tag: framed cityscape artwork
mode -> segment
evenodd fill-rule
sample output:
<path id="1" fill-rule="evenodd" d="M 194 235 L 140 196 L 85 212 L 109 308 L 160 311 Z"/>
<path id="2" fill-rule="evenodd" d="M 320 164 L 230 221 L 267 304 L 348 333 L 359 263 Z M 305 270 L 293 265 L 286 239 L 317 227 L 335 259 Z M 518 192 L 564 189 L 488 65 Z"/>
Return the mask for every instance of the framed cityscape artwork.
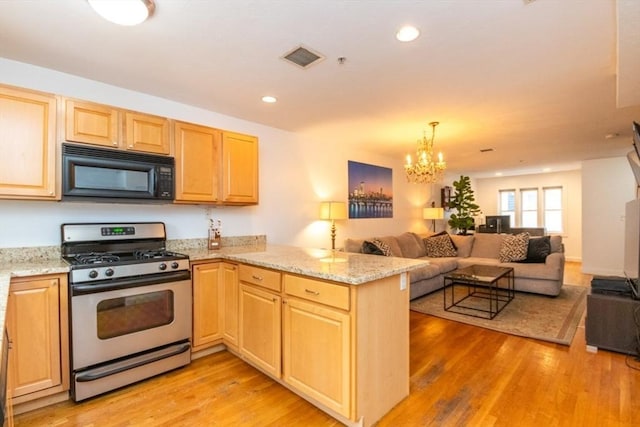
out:
<path id="1" fill-rule="evenodd" d="M 348 192 L 349 196 L 348 203 L 349 219 L 368 218 L 393 218 L 393 210 L 392 169 L 353 161 L 348 161 Z"/>

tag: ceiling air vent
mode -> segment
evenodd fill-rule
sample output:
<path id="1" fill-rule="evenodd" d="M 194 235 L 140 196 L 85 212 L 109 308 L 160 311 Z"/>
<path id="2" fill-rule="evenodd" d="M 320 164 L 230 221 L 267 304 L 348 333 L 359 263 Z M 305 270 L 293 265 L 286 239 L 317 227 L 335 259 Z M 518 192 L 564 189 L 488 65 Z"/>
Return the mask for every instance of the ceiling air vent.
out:
<path id="1" fill-rule="evenodd" d="M 306 68 L 313 64 L 325 58 L 323 56 L 306 48 L 302 46 L 299 46 L 283 56 L 282 58 L 302 68 Z"/>

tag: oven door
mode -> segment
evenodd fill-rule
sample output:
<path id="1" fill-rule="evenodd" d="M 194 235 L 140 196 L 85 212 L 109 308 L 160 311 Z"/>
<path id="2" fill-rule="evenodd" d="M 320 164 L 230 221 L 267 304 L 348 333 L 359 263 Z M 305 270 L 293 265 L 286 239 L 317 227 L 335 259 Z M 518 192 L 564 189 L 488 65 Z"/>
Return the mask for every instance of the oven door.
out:
<path id="1" fill-rule="evenodd" d="M 192 313 L 191 281 L 187 279 L 172 281 L 165 281 L 173 274 L 167 273 L 164 277 L 165 282 L 158 283 L 159 279 L 151 283 L 149 278 L 141 279 L 141 286 L 131 286 L 121 289 L 114 286 L 88 285 L 72 286 L 71 306 L 72 328 L 72 351 L 73 369 L 77 370 L 122 357 L 129 356 L 150 349 L 190 338 Z M 91 292 L 87 290 L 95 288 L 96 292 Z M 180 276 L 184 278 L 184 274 L 173 273 Z"/>

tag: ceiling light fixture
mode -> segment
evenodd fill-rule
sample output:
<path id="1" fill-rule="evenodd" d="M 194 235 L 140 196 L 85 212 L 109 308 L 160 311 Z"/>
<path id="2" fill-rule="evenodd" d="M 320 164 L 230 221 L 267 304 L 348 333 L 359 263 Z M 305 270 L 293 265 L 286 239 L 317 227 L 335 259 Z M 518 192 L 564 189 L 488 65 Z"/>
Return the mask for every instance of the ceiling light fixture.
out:
<path id="1" fill-rule="evenodd" d="M 155 5 L 153 0 L 87 0 L 90 5 L 100 16 L 109 21 L 118 25 L 129 26 L 137 25 L 143 22 L 152 15 L 155 9 Z"/>
<path id="2" fill-rule="evenodd" d="M 277 98 L 272 96 L 263 96 L 262 99 L 263 102 L 268 103 L 275 103 L 277 102 Z"/>
<path id="3" fill-rule="evenodd" d="M 399 29 L 396 35 L 397 40 L 404 42 L 409 42 L 417 39 L 421 32 L 415 27 L 411 26 L 405 26 Z"/>
<path id="4" fill-rule="evenodd" d="M 446 168 L 446 164 L 443 160 L 443 156 L 441 152 L 438 153 L 437 162 L 434 158 L 433 146 L 435 134 L 435 129 L 439 122 L 430 122 L 429 124 L 432 128 L 432 135 L 430 140 L 428 140 L 425 133 L 422 139 L 417 142 L 416 162 L 412 164 L 412 158 L 407 154 L 405 168 L 408 182 L 421 183 L 432 183 L 439 182 L 442 178 L 443 173 Z"/>

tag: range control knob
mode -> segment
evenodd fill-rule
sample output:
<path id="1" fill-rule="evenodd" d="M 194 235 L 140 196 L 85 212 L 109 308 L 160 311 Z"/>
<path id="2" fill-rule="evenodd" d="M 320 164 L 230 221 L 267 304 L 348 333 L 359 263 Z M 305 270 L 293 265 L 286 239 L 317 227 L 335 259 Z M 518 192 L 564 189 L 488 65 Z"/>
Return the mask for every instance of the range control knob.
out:
<path id="1" fill-rule="evenodd" d="M 167 265 L 165 263 L 161 263 L 160 265 L 159 263 L 159 269 L 163 271 L 167 269 Z"/>
<path id="2" fill-rule="evenodd" d="M 114 275 L 114 270 L 110 268 L 108 268 L 107 270 L 106 268 L 105 275 L 108 277 L 110 277 Z"/>
<path id="3" fill-rule="evenodd" d="M 177 269 L 179 267 L 179 263 L 175 261 L 173 263 L 172 261 L 171 268 L 173 269 Z"/>
<path id="4" fill-rule="evenodd" d="M 94 279 L 98 277 L 98 272 L 95 270 L 91 270 L 89 273 L 89 277 L 92 279 Z"/>

